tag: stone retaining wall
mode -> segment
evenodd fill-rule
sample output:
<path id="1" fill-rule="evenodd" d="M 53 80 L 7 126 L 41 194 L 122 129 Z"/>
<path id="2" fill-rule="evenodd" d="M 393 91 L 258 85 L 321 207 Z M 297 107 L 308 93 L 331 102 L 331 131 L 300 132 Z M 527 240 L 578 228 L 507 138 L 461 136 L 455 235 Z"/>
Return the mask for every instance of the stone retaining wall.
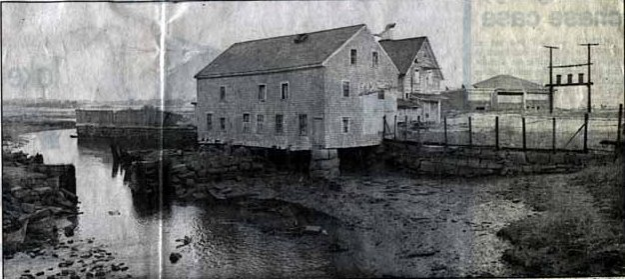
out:
<path id="1" fill-rule="evenodd" d="M 128 145 L 130 148 L 135 146 L 146 148 L 159 148 L 162 142 L 164 148 L 174 148 L 191 147 L 197 145 L 197 133 L 195 127 L 129 127 L 107 126 L 81 124 L 76 126 L 78 136 L 80 140 L 87 139 L 113 139 L 121 144 Z"/>
<path id="2" fill-rule="evenodd" d="M 198 151 L 164 150 L 162 157 L 144 156 L 139 160 L 132 162 L 126 175 L 130 175 L 130 186 L 134 193 L 149 194 L 158 193 L 160 183 L 162 182 L 163 190 L 168 193 L 175 193 L 175 197 L 184 197 L 190 195 L 205 195 L 212 182 L 231 179 L 235 179 L 240 176 L 248 176 L 261 173 L 269 167 L 267 161 L 262 157 L 254 155 L 246 148 L 236 148 L 232 150 L 219 150 L 215 149 Z"/>
<path id="3" fill-rule="evenodd" d="M 465 176 L 525 174 L 550 173 L 564 173 L 577 171 L 589 164 L 610 164 L 614 158 L 613 154 L 594 154 L 571 152 L 527 151 L 496 150 L 487 148 L 452 148 L 420 146 L 386 141 L 383 146 L 385 163 L 400 168 L 412 173 L 440 175 Z"/>

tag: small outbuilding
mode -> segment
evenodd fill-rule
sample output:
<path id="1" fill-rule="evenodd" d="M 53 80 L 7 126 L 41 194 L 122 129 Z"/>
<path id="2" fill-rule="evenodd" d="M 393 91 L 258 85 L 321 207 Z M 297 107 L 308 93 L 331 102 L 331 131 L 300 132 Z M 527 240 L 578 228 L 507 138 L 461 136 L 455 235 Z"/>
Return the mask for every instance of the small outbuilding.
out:
<path id="1" fill-rule="evenodd" d="M 472 85 L 474 86 L 466 92 L 470 110 L 500 110 L 519 111 L 532 110 L 537 111 L 549 109 L 549 89 L 539 84 L 509 75 L 498 75 Z"/>

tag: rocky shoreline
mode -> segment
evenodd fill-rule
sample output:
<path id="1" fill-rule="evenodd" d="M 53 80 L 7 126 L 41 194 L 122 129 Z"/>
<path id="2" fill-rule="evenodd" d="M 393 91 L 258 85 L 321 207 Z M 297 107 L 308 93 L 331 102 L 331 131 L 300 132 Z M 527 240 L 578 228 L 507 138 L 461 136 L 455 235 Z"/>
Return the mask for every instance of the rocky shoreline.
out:
<path id="1" fill-rule="evenodd" d="M 43 157 L 38 154 L 30 157 L 21 152 L 3 152 L 2 156 L 3 162 L 3 237 L 5 245 L 4 252 L 5 257 L 10 257 L 13 252 L 22 250 L 25 248 L 40 245 L 44 243 L 53 243 L 57 240 L 55 235 L 58 230 L 63 230 L 64 235 L 73 235 L 73 224 L 59 229 L 54 223 L 55 219 L 74 217 L 79 214 L 77 207 L 78 201 L 76 196 L 75 169 L 73 165 L 47 165 L 43 163 Z"/>
<path id="2" fill-rule="evenodd" d="M 73 165 L 48 165 L 43 163 L 43 157 L 38 154 L 30 156 L 22 152 L 14 152 L 2 151 L 3 165 L 3 254 L 5 265 L 12 265 L 12 274 L 19 275 L 19 278 L 80 278 L 111 277 L 112 272 L 123 278 L 133 277 L 125 272 L 130 268 L 123 262 L 116 262 L 114 253 L 107 250 L 105 244 L 99 244 L 93 239 L 73 239 L 79 213 L 79 201 L 76 194 L 75 169 Z"/>

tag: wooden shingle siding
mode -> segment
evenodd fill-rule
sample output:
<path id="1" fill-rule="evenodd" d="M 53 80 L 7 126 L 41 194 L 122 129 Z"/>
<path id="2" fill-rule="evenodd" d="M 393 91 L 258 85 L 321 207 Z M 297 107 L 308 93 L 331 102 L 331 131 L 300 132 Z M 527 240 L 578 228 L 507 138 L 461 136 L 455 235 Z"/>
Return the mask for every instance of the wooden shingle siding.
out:
<path id="1" fill-rule="evenodd" d="M 340 148 L 376 145 L 380 143 L 382 127 L 382 119 L 385 112 L 394 116 L 393 107 L 397 108 L 395 98 L 389 98 L 388 95 L 396 95 L 398 70 L 388 56 L 381 53 L 385 52 L 367 29 L 363 29 L 338 52 L 326 62 L 325 77 L 326 98 L 325 119 L 326 123 L 325 138 L 327 148 Z M 379 99 L 377 94 L 365 94 L 370 85 L 376 87 L 382 84 L 387 84 L 391 86 L 384 101 Z M 344 98 L 342 88 L 343 81 L 350 81 L 350 96 Z M 343 133 L 342 121 L 344 117 L 349 118 L 350 133 Z M 372 51 L 380 53 L 377 67 L 372 66 Z M 355 65 L 351 64 L 351 49 L 357 49 L 358 59 Z"/>
<path id="2" fill-rule="evenodd" d="M 214 118 L 227 117 L 228 127 L 225 132 L 215 129 L 206 132 L 205 125 L 198 125 L 198 138 L 203 139 L 216 140 L 251 146 L 265 147 L 290 148 L 294 150 L 311 149 L 310 134 L 302 137 L 299 133 L 299 114 L 314 116 L 323 116 L 323 68 L 312 69 L 270 74 L 204 79 L 198 79 L 198 103 L 196 109 L 199 118 L 207 113 L 212 113 Z M 284 134 L 275 134 L 275 114 L 284 114 Z M 219 101 L 219 86 L 225 84 L 229 89 L 230 98 L 223 102 Z M 243 113 L 251 114 L 250 133 L 243 133 Z M 284 81 L 289 83 L 289 96 L 286 100 L 281 98 L 281 85 Z M 266 85 L 266 100 L 262 101 L 258 99 L 258 87 L 260 83 Z M 263 131 L 260 133 L 256 132 L 258 115 L 263 115 Z M 313 117 L 308 117 L 309 122 Z M 312 127 L 312 122 L 307 125 Z"/>
<path id="3" fill-rule="evenodd" d="M 384 50 L 365 26 L 334 29 L 326 32 L 336 32 L 343 42 L 330 53 L 323 51 L 327 58 L 315 67 L 311 67 L 283 70 L 270 68 L 273 63 L 265 57 L 261 59 L 250 58 L 263 73 L 239 75 L 220 73 L 215 69 L 223 68 L 229 71 L 255 70 L 237 59 L 231 67 L 225 65 L 207 66 L 197 77 L 197 100 L 196 113 L 198 121 L 205 121 L 207 113 L 213 114 L 213 119 L 226 118 L 227 124 L 225 131 L 218 129 L 207 130 L 203 122 L 198 123 L 198 139 L 213 142 L 217 141 L 241 145 L 296 150 L 309 150 L 315 148 L 343 148 L 376 145 L 381 143 L 384 116 L 392 120 L 397 111 L 396 99 L 398 70 Z M 313 59 L 302 54 L 294 57 L 280 57 L 281 65 L 301 65 L 300 59 Z M 313 41 L 320 34 L 328 35 L 322 31 L 308 37 L 307 41 L 296 43 L 296 48 L 303 49 L 308 42 L 317 47 L 321 42 Z M 276 133 L 276 115 L 283 115 L 283 132 Z M 243 132 L 243 114 L 250 114 L 249 132 Z M 279 41 L 278 47 L 288 47 L 290 43 L 281 37 L 266 39 Z M 264 101 L 259 99 L 259 85 L 265 85 L 266 97 Z M 227 87 L 226 100 L 220 100 L 220 86 Z M 282 84 L 288 84 L 288 98 L 282 98 Z M 345 81 L 349 82 L 349 96 L 344 96 L 343 85 Z M 376 90 L 384 86 L 385 98 L 380 99 Z M 349 131 L 343 132 L 343 119 L 348 119 Z M 254 42 L 246 42 L 245 51 L 255 48 Z M 272 51 L 263 40 L 260 50 Z M 261 133 L 258 129 L 259 114 L 263 120 Z M 372 53 L 377 53 L 378 63 L 374 66 Z M 352 65 L 352 49 L 358 55 Z M 220 60 L 236 58 L 223 56 Z M 351 30 L 351 34 L 348 38 L 345 33 Z"/>

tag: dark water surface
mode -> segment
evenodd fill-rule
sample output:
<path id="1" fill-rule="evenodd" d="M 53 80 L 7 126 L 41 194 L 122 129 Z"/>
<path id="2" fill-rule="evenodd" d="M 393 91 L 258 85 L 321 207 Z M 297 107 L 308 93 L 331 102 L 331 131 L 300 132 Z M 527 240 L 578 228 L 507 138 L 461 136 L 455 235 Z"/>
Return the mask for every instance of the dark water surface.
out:
<path id="1" fill-rule="evenodd" d="M 334 270 L 329 253 L 323 249 L 314 236 L 295 237 L 265 234 L 250 224 L 242 221 L 244 216 L 236 209 L 203 205 L 169 205 L 155 209 L 133 200 L 130 188 L 123 182 L 123 173 L 115 173 L 109 147 L 105 145 L 80 146 L 70 135 L 76 130 L 55 130 L 28 134 L 29 143 L 21 149 L 30 154 L 41 153 L 46 164 L 73 164 L 76 168 L 76 180 L 79 210 L 85 213 L 80 215 L 73 240 L 95 238 L 96 243 L 108 244 L 108 250 L 116 254 L 117 260 L 126 262 L 135 277 L 188 278 L 255 278 L 332 277 Z M 179 249 L 175 240 L 186 236 L 192 237 L 192 244 Z M 170 264 L 169 256 L 172 251 L 182 253 L 182 259 L 176 264 Z"/>

